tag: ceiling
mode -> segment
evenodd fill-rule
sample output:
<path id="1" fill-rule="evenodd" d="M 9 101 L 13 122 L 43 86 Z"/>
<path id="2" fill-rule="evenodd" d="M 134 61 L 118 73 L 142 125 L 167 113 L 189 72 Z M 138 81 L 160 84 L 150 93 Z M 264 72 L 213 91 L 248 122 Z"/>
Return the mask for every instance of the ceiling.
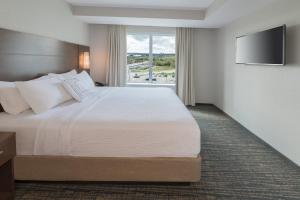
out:
<path id="1" fill-rule="evenodd" d="M 80 6 L 84 5 L 108 7 L 114 7 L 133 8 L 144 8 L 165 9 L 179 9 L 194 10 L 198 10 L 205 9 L 215 0 L 65 0 L 68 2 L 74 5 L 78 5 Z"/>
<path id="2" fill-rule="evenodd" d="M 66 0 L 72 7 L 73 15 L 79 18 L 83 21 L 92 24 L 117 24 L 128 25 L 151 26 L 182 27 L 209 28 L 219 28 L 239 18 L 252 13 L 260 9 L 277 0 Z"/>

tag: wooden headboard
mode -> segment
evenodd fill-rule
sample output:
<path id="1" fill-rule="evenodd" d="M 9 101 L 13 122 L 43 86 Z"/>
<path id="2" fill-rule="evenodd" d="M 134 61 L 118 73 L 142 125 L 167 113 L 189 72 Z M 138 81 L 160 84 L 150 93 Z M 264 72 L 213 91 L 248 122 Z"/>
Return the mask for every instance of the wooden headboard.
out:
<path id="1" fill-rule="evenodd" d="M 26 81 L 48 73 L 62 73 L 70 70 L 79 68 L 79 53 L 83 51 L 89 51 L 89 47 L 81 45 L 65 42 L 50 38 L 27 33 L 24 33 L 0 28 L 0 81 Z M 0 104 L 0 112 L 3 110 Z"/>
<path id="2" fill-rule="evenodd" d="M 85 46 L 61 41 L 46 37 L 4 29 L 0 29 L 0 81 L 23 81 L 32 79 L 42 74 L 53 73 L 62 73 L 74 69 L 78 69 L 79 57 L 79 51 L 89 51 L 89 47 Z"/>

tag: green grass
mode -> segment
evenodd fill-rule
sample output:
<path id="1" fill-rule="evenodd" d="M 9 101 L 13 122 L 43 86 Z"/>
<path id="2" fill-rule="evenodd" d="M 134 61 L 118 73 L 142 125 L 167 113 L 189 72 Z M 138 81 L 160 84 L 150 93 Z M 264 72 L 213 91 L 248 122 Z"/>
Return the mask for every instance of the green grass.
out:
<path id="1" fill-rule="evenodd" d="M 171 66 L 154 66 L 153 68 L 153 72 L 157 73 L 161 72 L 170 73 L 175 72 L 175 68 Z M 148 72 L 148 67 L 145 67 L 141 68 L 131 69 L 131 72 L 139 72 L 143 73 L 144 72 Z"/>
<path id="2" fill-rule="evenodd" d="M 171 66 L 154 66 L 153 69 L 153 71 L 175 71 L 175 67 Z"/>

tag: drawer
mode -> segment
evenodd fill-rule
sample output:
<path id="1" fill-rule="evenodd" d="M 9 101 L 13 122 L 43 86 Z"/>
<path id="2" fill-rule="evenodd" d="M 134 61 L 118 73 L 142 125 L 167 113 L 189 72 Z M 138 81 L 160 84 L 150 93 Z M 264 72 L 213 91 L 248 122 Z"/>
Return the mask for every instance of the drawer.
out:
<path id="1" fill-rule="evenodd" d="M 0 166 L 7 162 L 9 160 L 15 157 L 16 153 L 16 145 L 15 134 L 13 133 L 0 133 Z"/>

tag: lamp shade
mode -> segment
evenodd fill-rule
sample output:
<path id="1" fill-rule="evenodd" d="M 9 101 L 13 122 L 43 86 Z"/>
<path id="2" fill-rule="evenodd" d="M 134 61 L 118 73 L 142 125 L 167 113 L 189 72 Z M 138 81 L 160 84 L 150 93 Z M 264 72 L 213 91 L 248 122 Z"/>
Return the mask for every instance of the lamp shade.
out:
<path id="1" fill-rule="evenodd" d="M 79 68 L 85 70 L 91 69 L 90 68 L 90 56 L 89 52 L 81 52 L 79 55 Z"/>

